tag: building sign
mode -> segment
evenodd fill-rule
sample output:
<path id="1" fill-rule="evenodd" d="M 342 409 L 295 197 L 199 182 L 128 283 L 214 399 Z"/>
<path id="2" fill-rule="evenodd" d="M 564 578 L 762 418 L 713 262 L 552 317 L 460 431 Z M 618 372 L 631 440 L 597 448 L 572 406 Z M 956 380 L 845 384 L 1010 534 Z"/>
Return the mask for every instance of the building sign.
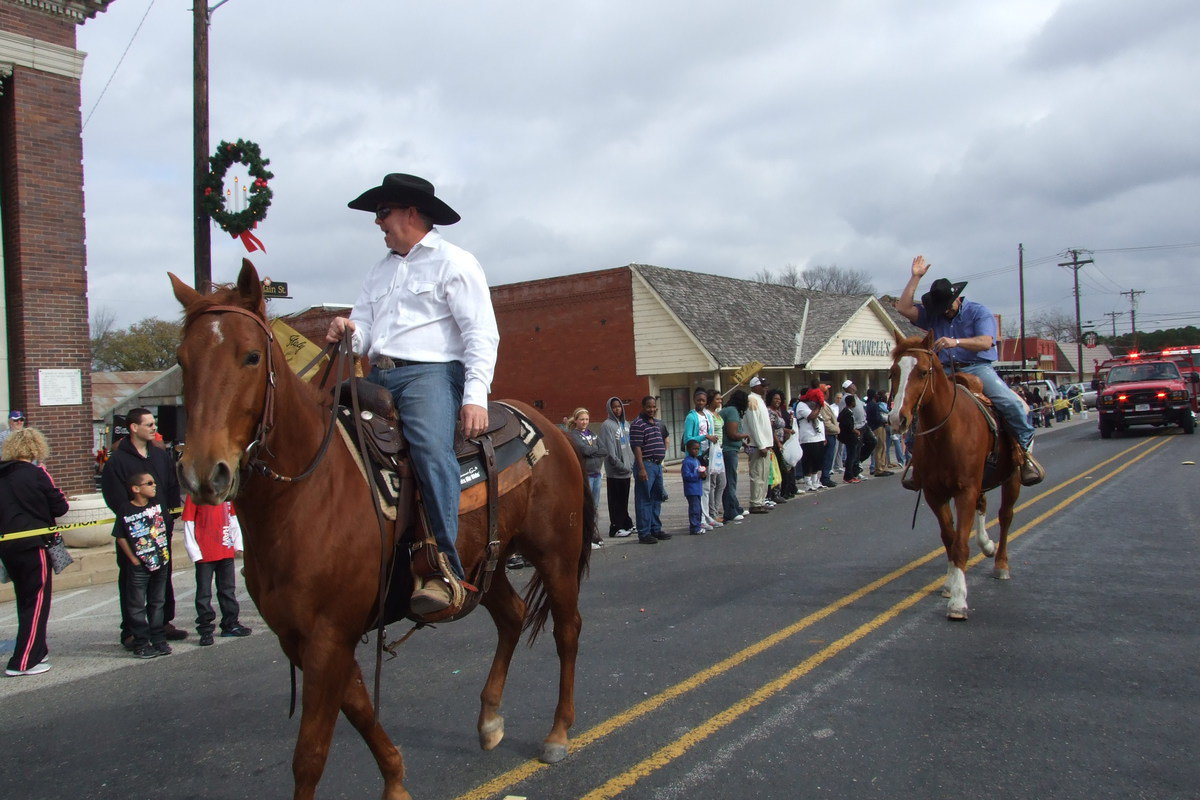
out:
<path id="1" fill-rule="evenodd" d="M 82 378 L 80 369 L 42 369 L 38 371 L 39 383 L 39 405 L 44 406 L 65 406 L 82 404 Z"/>
<path id="2" fill-rule="evenodd" d="M 887 340 L 853 339 L 842 339 L 842 355 L 878 357 L 890 357 L 895 342 Z"/>

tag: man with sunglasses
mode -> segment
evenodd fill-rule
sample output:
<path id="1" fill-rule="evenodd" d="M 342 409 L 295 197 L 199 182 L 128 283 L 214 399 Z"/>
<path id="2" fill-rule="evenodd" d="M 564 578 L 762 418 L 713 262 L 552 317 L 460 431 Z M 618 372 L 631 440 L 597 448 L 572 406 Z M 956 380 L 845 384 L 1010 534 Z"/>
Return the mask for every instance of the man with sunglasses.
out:
<path id="1" fill-rule="evenodd" d="M 330 324 L 326 340 L 336 343 L 350 332 L 355 353 L 369 356 L 372 366 L 368 379 L 390 390 L 402 420 L 431 531 L 448 568 L 461 580 L 465 576 L 455 548 L 460 490 L 458 462 L 452 449 L 456 424 L 468 438 L 481 434 L 487 427 L 487 398 L 495 367 L 499 336 L 484 270 L 472 254 L 444 240 L 434 225 L 451 225 L 461 217 L 436 195 L 432 183 L 412 175 L 392 173 L 347 205 L 352 209 L 373 212 L 389 252 L 368 272 L 349 318 L 337 317 Z M 419 616 L 435 613 L 449 607 L 451 595 L 443 576 L 436 575 L 416 587 L 409 608 Z"/>
<path id="2" fill-rule="evenodd" d="M 163 507 L 167 539 L 167 574 L 163 615 L 166 639 L 177 641 L 187 638 L 187 631 L 174 627 L 175 599 L 171 579 L 170 540 L 174 523 L 171 511 L 180 507 L 181 497 L 175 466 L 167 450 L 155 443 L 157 427 L 154 415 L 147 408 L 134 408 L 125 415 L 130 434 L 116 442 L 101 474 L 101 490 L 106 504 L 117 519 L 112 534 L 115 540 L 124 535 L 120 520 L 121 510 L 128 504 L 128 488 L 133 477 L 140 473 L 148 473 L 155 481 L 157 496 Z M 118 590 L 121 601 L 122 615 L 120 641 L 128 649 L 132 649 L 133 641 L 132 629 L 125 609 L 130 577 L 131 560 L 118 548 L 116 552 L 118 568 Z"/>

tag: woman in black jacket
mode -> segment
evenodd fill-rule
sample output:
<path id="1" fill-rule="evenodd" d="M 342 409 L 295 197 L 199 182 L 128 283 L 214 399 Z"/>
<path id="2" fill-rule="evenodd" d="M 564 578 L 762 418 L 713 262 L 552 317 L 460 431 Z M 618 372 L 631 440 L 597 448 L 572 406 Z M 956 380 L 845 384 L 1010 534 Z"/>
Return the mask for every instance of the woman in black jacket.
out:
<path id="1" fill-rule="evenodd" d="M 14 583 L 18 615 L 18 631 L 14 651 L 7 664 L 6 676 L 22 676 L 39 674 L 49 669 L 46 631 L 51 605 L 52 571 L 46 548 L 52 538 L 48 536 L 32 536 L 9 540 L 0 538 L 0 559 Z M 67 500 L 41 464 L 50 453 L 44 436 L 37 429 L 27 428 L 11 434 L 4 442 L 0 465 L 0 534 L 5 535 L 48 527 L 69 510 Z"/>

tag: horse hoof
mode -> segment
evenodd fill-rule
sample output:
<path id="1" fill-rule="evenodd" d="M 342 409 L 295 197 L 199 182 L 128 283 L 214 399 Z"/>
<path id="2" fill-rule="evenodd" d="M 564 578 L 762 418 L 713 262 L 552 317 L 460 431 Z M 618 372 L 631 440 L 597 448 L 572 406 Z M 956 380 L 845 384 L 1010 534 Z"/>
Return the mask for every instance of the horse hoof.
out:
<path id="1" fill-rule="evenodd" d="M 996 568 L 993 572 L 993 578 L 1000 580 L 1010 580 L 1010 572 L 1008 568 Z"/>
<path id="2" fill-rule="evenodd" d="M 947 612 L 947 619 L 951 621 L 966 621 L 968 617 L 966 609 L 956 611 L 952 610 Z"/>
<path id="3" fill-rule="evenodd" d="M 542 754 L 540 759 L 543 763 L 550 764 L 558 763 L 566 757 L 568 752 L 567 746 L 563 744 L 548 743 L 544 743 Z"/>
<path id="4" fill-rule="evenodd" d="M 498 716 L 481 726 L 479 733 L 479 739 L 481 748 L 486 751 L 493 749 L 504 739 L 504 720 L 502 716 Z"/>

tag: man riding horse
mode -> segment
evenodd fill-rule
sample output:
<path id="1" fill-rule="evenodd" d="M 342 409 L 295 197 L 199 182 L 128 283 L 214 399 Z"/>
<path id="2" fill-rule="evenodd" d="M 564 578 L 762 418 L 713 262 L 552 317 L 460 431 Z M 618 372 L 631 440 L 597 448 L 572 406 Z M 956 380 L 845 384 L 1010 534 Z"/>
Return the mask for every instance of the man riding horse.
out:
<path id="1" fill-rule="evenodd" d="M 349 208 L 373 213 L 390 252 L 368 272 L 349 318 L 337 317 L 330 324 L 326 340 L 337 343 L 350 330 L 355 353 L 369 355 L 373 367 L 367 379 L 390 390 L 403 423 L 429 526 L 445 564 L 460 581 L 465 576 L 456 549 L 461 478 L 454 448 L 455 425 L 460 423 L 467 439 L 482 434 L 488 425 L 487 398 L 495 367 L 499 337 L 488 285 L 482 268 L 472 254 L 444 240 L 434 225 L 450 225 L 461 217 L 435 194 L 433 184 L 416 176 L 393 173 L 349 203 Z M 435 575 L 416 585 L 409 608 L 421 616 L 440 612 L 451 605 L 450 575 Z"/>
<path id="2" fill-rule="evenodd" d="M 982 383 L 984 394 L 989 398 L 1022 449 L 1023 461 L 1020 471 L 1021 484 L 1030 486 L 1041 482 L 1045 476 L 1044 471 L 1031 454 L 1034 431 L 1027 417 L 1027 406 L 997 374 L 992 365 L 997 358 L 997 329 L 994 315 L 982 304 L 965 299 L 961 294 L 967 282 L 951 283 L 947 278 L 939 278 L 923 296 L 919 304 L 913 302 L 916 288 L 930 266 L 919 254 L 913 261 L 911 276 L 896 304 L 897 311 L 919 327 L 935 334 L 933 348 L 947 373 L 960 372 L 977 376 Z M 914 490 L 921 488 L 916 464 L 904 480 L 905 487 Z"/>

